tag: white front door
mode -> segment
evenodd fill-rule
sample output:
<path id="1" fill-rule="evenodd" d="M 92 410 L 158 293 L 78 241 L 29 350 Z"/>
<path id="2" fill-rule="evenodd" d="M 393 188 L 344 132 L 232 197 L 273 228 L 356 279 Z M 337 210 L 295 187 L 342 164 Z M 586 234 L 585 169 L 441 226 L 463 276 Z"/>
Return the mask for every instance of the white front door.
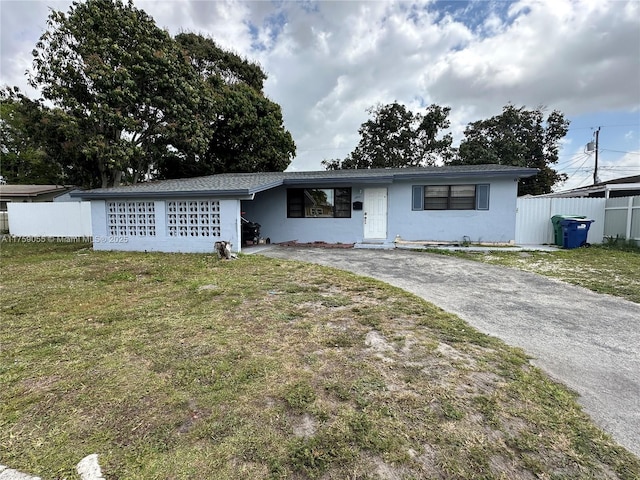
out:
<path id="1" fill-rule="evenodd" d="M 369 188 L 364 190 L 364 239 L 387 239 L 387 188 Z"/>

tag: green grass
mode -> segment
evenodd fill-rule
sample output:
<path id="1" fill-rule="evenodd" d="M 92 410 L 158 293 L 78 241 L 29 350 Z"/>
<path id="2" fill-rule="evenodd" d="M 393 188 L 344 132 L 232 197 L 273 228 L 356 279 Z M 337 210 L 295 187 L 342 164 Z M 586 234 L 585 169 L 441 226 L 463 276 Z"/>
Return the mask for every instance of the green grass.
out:
<path id="1" fill-rule="evenodd" d="M 0 463 L 48 479 L 75 478 L 74 465 L 84 456 L 95 452 L 108 479 L 199 478 L 233 479 L 520 478 L 639 478 L 640 461 L 593 425 L 577 404 L 574 394 L 530 365 L 523 352 L 482 334 L 450 314 L 410 294 L 377 281 L 323 267 L 246 255 L 234 261 L 220 261 L 212 255 L 94 252 L 85 244 L 3 244 L 0 292 Z"/>
<path id="2" fill-rule="evenodd" d="M 487 263 L 512 267 L 559 279 L 566 282 L 582 286 L 599 293 L 604 293 L 621 297 L 640 304 L 640 249 L 626 244 L 618 246 L 605 244 L 582 248 L 552 252 L 537 251 L 525 252 L 491 251 L 490 253 L 457 251 L 446 254 Z M 431 248 L 430 252 L 445 253 Z"/>

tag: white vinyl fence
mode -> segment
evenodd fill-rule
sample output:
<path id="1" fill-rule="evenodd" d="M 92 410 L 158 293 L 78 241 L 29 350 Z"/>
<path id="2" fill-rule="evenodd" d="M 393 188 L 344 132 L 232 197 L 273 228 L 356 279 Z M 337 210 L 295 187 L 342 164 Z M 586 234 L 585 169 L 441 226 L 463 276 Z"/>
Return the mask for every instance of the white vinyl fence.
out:
<path id="1" fill-rule="evenodd" d="M 25 237 L 91 237 L 92 233 L 91 212 L 91 202 L 43 202 L 41 203 L 8 203 L 9 233 L 14 236 Z"/>
<path id="2" fill-rule="evenodd" d="M 636 242 L 640 241 L 640 196 L 633 197 L 611 198 L 607 199 L 605 209 L 605 236 L 614 238 L 618 237 L 635 240 Z"/>
<path id="3" fill-rule="evenodd" d="M 517 198 L 516 229 L 515 243 L 519 245 L 548 244 L 554 244 L 554 232 L 551 217 L 555 215 L 571 215 L 582 216 L 595 221 L 591 225 L 588 233 L 587 242 L 599 245 L 603 241 L 605 224 L 605 206 L 608 199 L 602 198 L 552 198 L 548 197 L 536 198 Z"/>

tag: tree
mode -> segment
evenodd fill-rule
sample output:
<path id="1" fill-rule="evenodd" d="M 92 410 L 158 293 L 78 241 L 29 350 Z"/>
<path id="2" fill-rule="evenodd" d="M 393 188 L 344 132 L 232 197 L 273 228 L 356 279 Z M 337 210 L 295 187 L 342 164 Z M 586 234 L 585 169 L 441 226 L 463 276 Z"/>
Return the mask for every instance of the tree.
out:
<path id="1" fill-rule="evenodd" d="M 39 121 L 40 112 L 35 102 L 22 104 L 19 100 L 9 97 L 4 90 L 0 99 L 0 174 L 4 180 L 11 184 L 48 183 L 57 183 L 57 179 L 53 169 L 47 169 L 45 162 L 45 152 L 41 149 L 38 141 L 33 138 L 32 129 L 27 127 Z"/>
<path id="2" fill-rule="evenodd" d="M 20 93 L 17 88 L 11 89 L 5 88 L 0 93 L 0 122 L 2 127 L 0 141 L 0 174 L 11 184 L 82 184 L 84 175 L 83 158 L 77 147 L 78 133 L 69 117 L 58 109 L 50 109 L 41 102 L 32 100 Z"/>
<path id="3" fill-rule="evenodd" d="M 427 108 L 425 113 L 414 113 L 403 105 L 395 102 L 384 106 L 380 105 L 367 111 L 374 117 L 362 124 L 359 130 L 360 140 L 355 149 L 343 160 L 325 160 L 321 163 L 329 170 L 342 169 L 405 167 L 432 165 L 440 158 L 447 159 L 451 154 L 452 137 L 449 133 L 438 139 L 439 130 L 448 128 L 450 124 L 448 117 L 451 108 L 432 105 Z"/>
<path id="4" fill-rule="evenodd" d="M 243 83 L 251 87 L 258 92 L 262 92 L 264 81 L 268 78 L 260 66 L 240 57 L 236 54 L 222 49 L 213 40 L 194 33 L 181 33 L 174 38 L 188 56 L 191 64 L 204 79 L 212 82 L 214 86 L 220 83 L 231 85 L 238 83 Z"/>
<path id="5" fill-rule="evenodd" d="M 176 40 L 190 60 L 191 64 L 210 91 L 212 102 L 207 109 L 201 109 L 200 119 L 203 128 L 209 128 L 211 136 L 203 155 L 167 158 L 160 167 L 160 175 L 170 178 L 210 173 L 233 172 L 284 171 L 295 154 L 295 144 L 290 134 L 284 127 L 280 106 L 267 98 L 262 91 L 266 75 L 259 66 L 219 48 L 212 39 L 191 33 L 177 35 Z"/>
<path id="6" fill-rule="evenodd" d="M 34 74 L 30 81 L 34 87 L 42 87 L 43 96 L 75 120 L 81 133 L 83 154 L 97 165 L 102 187 L 119 184 L 124 174 L 127 181 L 137 182 L 152 170 L 159 157 L 177 152 L 169 140 L 181 138 L 180 147 L 191 152 L 204 151 L 211 133 L 198 120 L 200 107 L 210 101 L 206 96 L 208 92 L 174 40 L 143 11 L 136 9 L 131 1 L 126 5 L 120 0 L 89 0 L 71 5 L 68 15 L 54 10 L 49 16 L 48 27 L 34 50 Z"/>
<path id="7" fill-rule="evenodd" d="M 549 114 L 545 120 L 542 108 L 531 110 L 509 104 L 504 106 L 502 114 L 483 120 L 470 123 L 465 130 L 465 136 L 460 145 L 457 157 L 449 161 L 450 165 L 493 164 L 508 165 L 539 169 L 538 175 L 521 181 L 518 188 L 518 195 L 537 195 L 551 192 L 553 185 L 566 179 L 566 175 L 558 173 L 552 167 L 558 160 L 559 143 L 568 131 L 569 121 L 564 118 L 563 114 L 555 110 Z"/>
<path id="8" fill-rule="evenodd" d="M 73 3 L 67 14 L 55 11 L 49 15 L 48 28 L 34 49 L 32 85 L 41 88 L 45 98 L 70 119 L 76 133 L 77 150 L 86 162 L 76 164 L 74 172 L 93 173 L 93 177 L 83 177 L 83 187 L 118 185 L 121 181 L 132 183 L 153 178 L 172 178 L 233 171 L 285 170 L 295 152 L 295 145 L 289 133 L 284 129 L 280 107 L 266 98 L 262 91 L 266 75 L 259 66 L 220 48 L 210 39 L 194 34 L 180 34 L 175 39 L 158 27 L 146 13 L 121 0 L 89 0 Z"/>
<path id="9" fill-rule="evenodd" d="M 213 124 L 213 136 L 205 155 L 212 163 L 217 171 L 242 172 L 265 171 L 284 171 L 288 166 L 295 153 L 295 144 L 289 132 L 284 129 L 281 109 L 278 105 L 250 87 L 242 84 L 225 86 L 221 96 L 224 101 L 220 103 L 216 118 Z"/>

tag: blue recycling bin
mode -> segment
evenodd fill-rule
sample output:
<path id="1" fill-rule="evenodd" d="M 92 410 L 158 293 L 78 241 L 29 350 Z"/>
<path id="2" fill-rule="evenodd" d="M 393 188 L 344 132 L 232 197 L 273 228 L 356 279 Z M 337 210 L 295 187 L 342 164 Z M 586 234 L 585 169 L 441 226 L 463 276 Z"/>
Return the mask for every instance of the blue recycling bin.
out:
<path id="1" fill-rule="evenodd" d="M 570 249 L 578 248 L 584 246 L 590 246 L 587 242 L 588 231 L 593 220 L 585 219 L 570 218 L 559 221 L 562 228 L 563 236 L 563 248 Z"/>
<path id="2" fill-rule="evenodd" d="M 564 243 L 563 240 L 563 234 L 562 227 L 560 222 L 566 219 L 574 218 L 581 219 L 586 219 L 586 216 L 572 215 L 555 215 L 550 219 L 553 225 L 554 231 L 554 242 L 556 246 L 562 247 Z"/>

